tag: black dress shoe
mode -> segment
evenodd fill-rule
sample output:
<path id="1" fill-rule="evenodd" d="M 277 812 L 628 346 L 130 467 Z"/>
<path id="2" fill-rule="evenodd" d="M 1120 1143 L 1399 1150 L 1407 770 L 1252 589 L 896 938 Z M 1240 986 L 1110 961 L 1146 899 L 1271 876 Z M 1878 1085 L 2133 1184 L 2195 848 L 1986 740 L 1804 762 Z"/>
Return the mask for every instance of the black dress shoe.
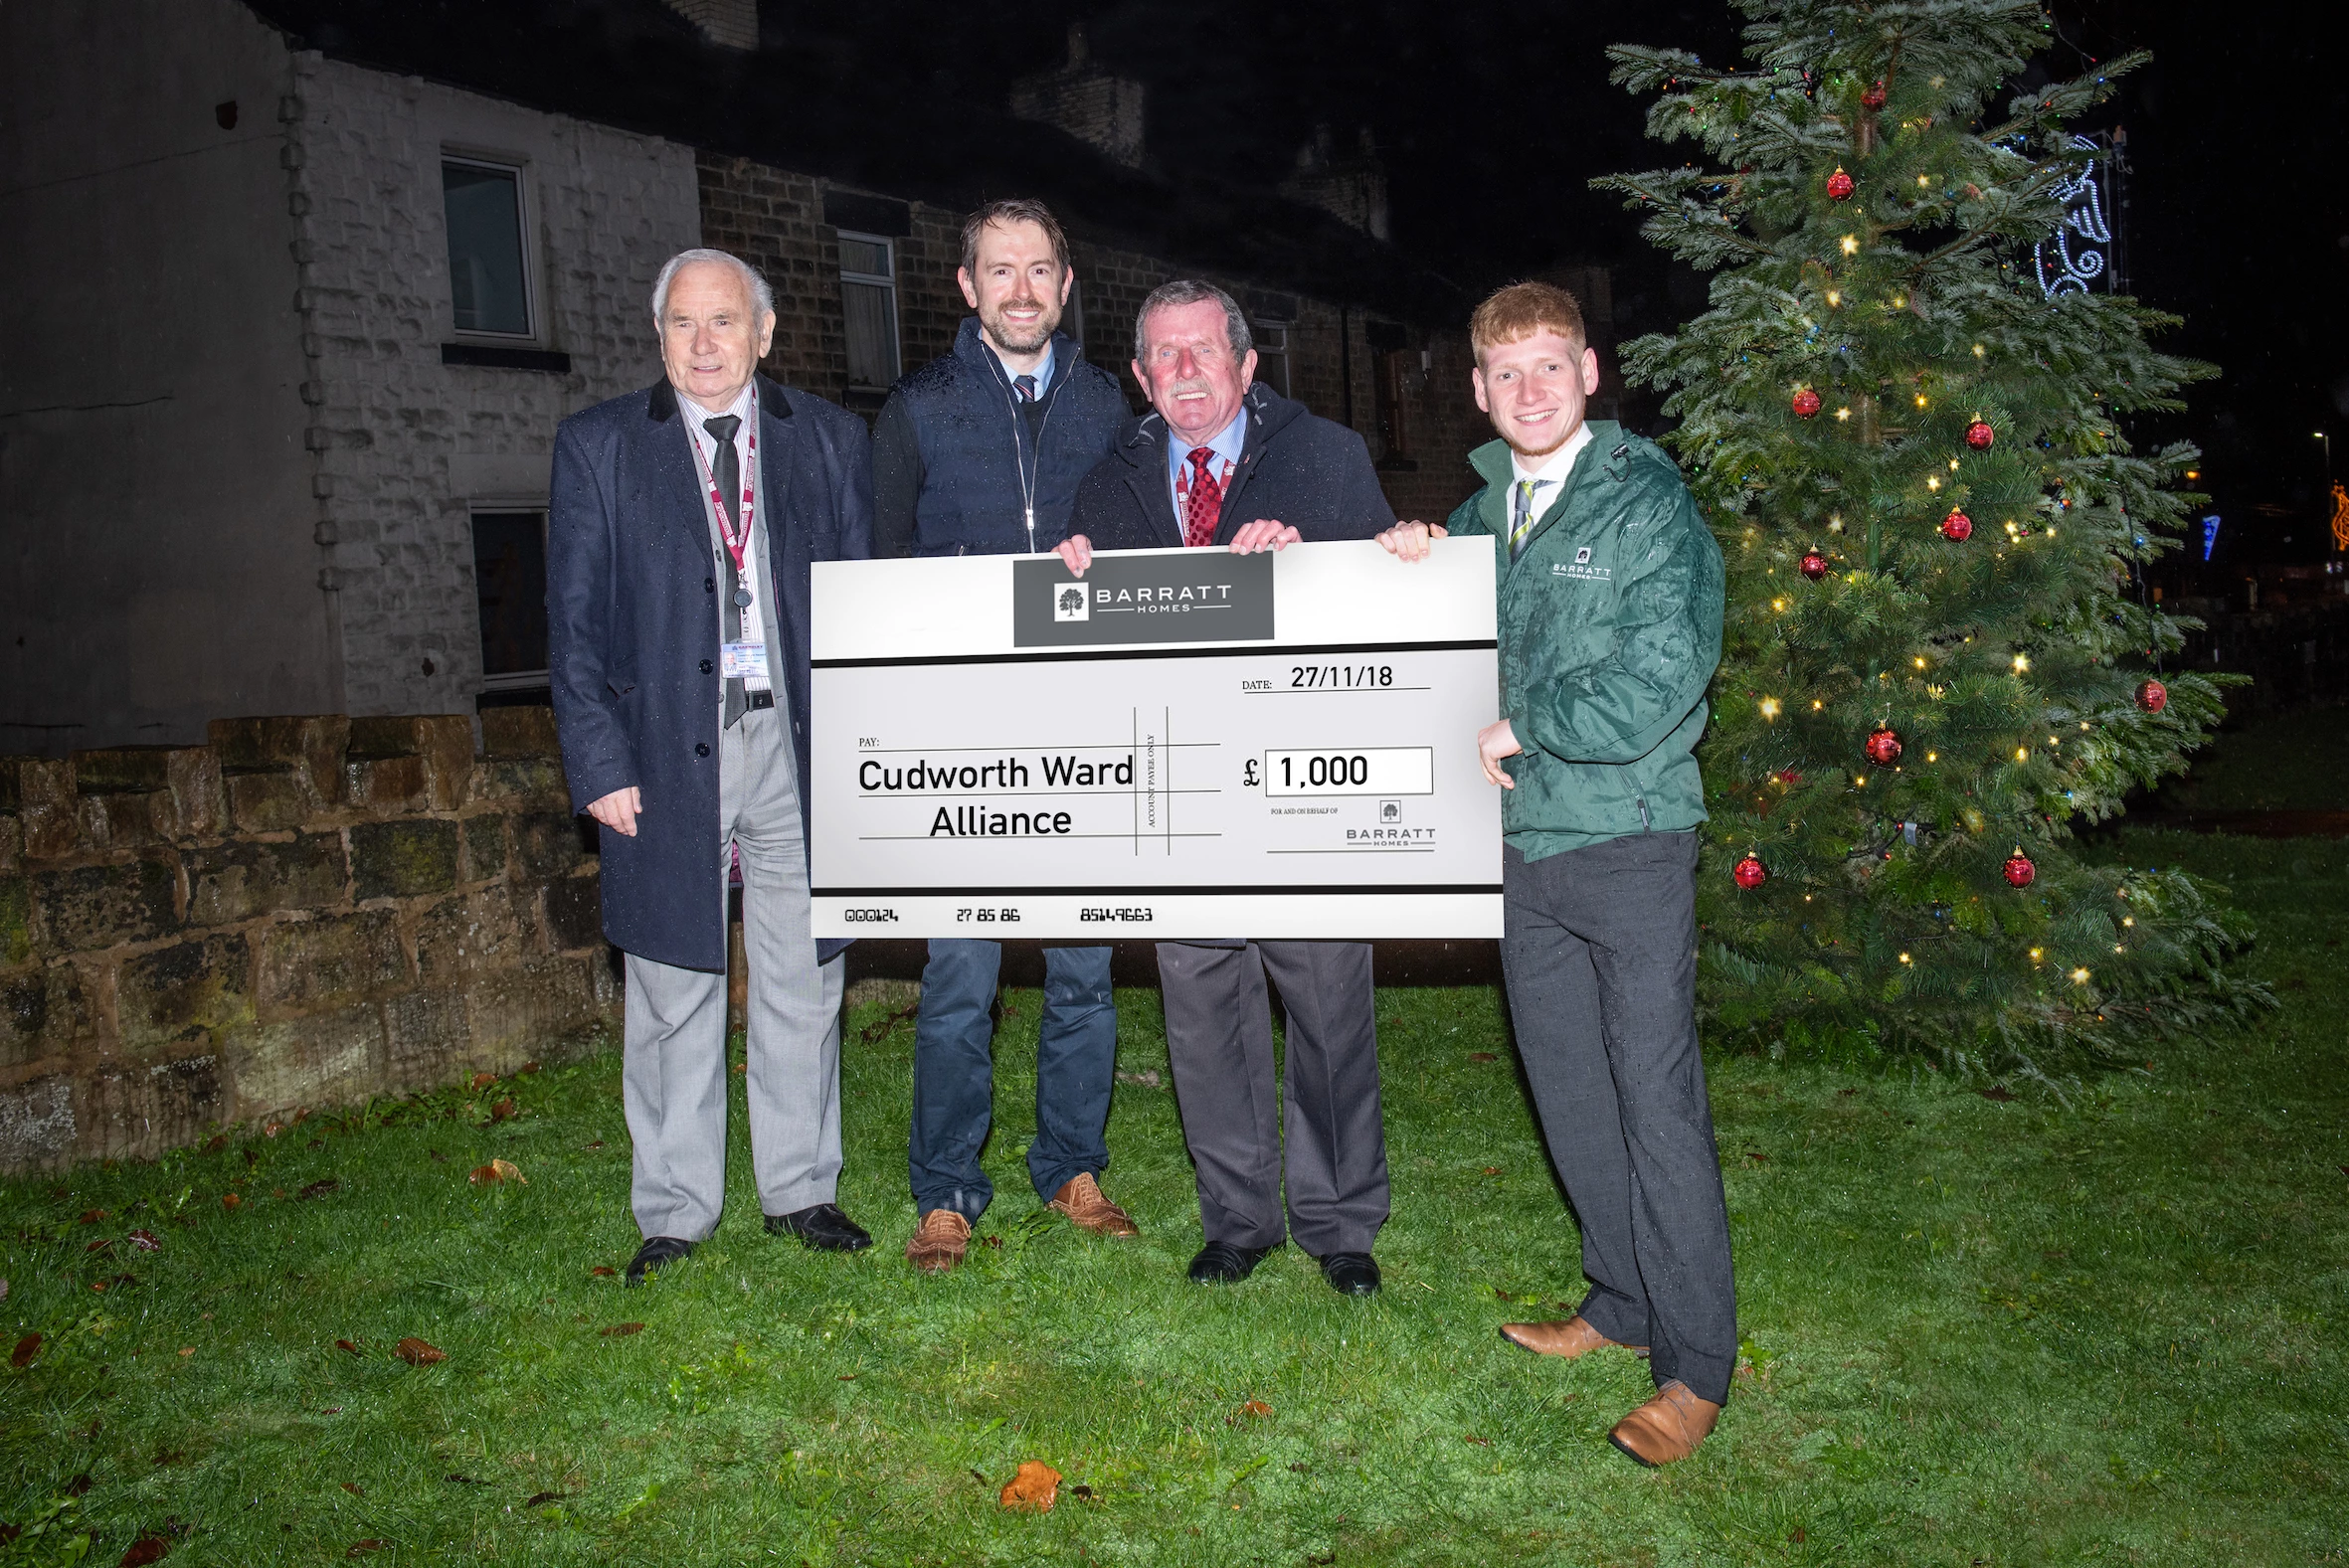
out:
<path id="1" fill-rule="evenodd" d="M 1370 1253 L 1331 1253 L 1319 1260 L 1324 1277 L 1331 1287 L 1342 1294 L 1357 1297 L 1375 1295 L 1381 1288 L 1381 1274 Z"/>
<path id="2" fill-rule="evenodd" d="M 641 1285 L 648 1273 L 656 1272 L 691 1255 L 695 1247 L 694 1243 L 676 1237 L 654 1236 L 645 1239 L 626 1270 L 625 1283 L 628 1288 Z"/>
<path id="3" fill-rule="evenodd" d="M 834 1204 L 826 1202 L 782 1215 L 765 1216 L 765 1228 L 770 1235 L 793 1234 L 811 1249 L 838 1252 L 853 1252 L 872 1246 L 872 1237 Z"/>
<path id="4" fill-rule="evenodd" d="M 1203 1285 L 1237 1283 L 1246 1279 L 1273 1248 L 1245 1248 L 1219 1242 L 1208 1242 L 1193 1259 L 1187 1270 L 1187 1277 L 1193 1283 Z"/>

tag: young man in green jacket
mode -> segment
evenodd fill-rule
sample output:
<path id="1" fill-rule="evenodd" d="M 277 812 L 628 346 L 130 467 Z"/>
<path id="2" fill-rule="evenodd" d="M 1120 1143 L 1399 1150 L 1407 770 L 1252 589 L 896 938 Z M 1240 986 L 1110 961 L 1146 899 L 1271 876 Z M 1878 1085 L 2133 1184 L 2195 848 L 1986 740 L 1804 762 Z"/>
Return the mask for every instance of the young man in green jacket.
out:
<path id="1" fill-rule="evenodd" d="M 1650 1467 L 1688 1457 L 1711 1431 L 1725 1401 L 1738 1350 L 1724 1199 L 1694 1014 L 1696 826 L 1707 816 L 1694 749 L 1707 721 L 1706 689 L 1719 657 L 1724 578 L 1718 550 L 1671 458 L 1649 441 L 1582 417 L 1599 375 L 1576 301 L 1550 284 L 1519 282 L 1492 295 L 1471 319 L 1475 394 L 1501 436 L 1470 456 L 1486 483 L 1439 530 L 1407 523 L 1379 537 L 1396 556 L 1415 561 L 1444 533 L 1492 535 L 1498 568 L 1502 718 L 1478 737 L 1486 777 L 1504 789 L 1505 971 L 1517 1039 L 1550 1150 L 1580 1225 L 1589 1295 L 1566 1321 L 1504 1324 L 1503 1334 L 1534 1352 L 1570 1357 L 1613 1346 L 1648 1352 L 1658 1393 L 1613 1428 L 1613 1444 Z"/>

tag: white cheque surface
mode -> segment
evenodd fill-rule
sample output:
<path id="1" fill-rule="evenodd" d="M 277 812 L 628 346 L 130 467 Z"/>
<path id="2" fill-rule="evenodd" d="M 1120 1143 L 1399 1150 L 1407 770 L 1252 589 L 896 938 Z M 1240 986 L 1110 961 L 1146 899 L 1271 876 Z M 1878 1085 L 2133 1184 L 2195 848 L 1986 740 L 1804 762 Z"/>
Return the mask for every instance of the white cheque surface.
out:
<path id="1" fill-rule="evenodd" d="M 812 736 L 814 925 L 816 935 L 1082 939 L 1494 937 L 1501 935 L 1500 795 L 1478 769 L 1474 737 L 1498 710 L 1492 542 L 1479 538 L 1440 542 L 1427 562 L 1405 567 L 1371 542 L 1294 546 L 1273 556 L 1237 557 L 1218 550 L 1103 554 L 1080 583 L 1052 557 L 965 557 L 815 565 Z"/>

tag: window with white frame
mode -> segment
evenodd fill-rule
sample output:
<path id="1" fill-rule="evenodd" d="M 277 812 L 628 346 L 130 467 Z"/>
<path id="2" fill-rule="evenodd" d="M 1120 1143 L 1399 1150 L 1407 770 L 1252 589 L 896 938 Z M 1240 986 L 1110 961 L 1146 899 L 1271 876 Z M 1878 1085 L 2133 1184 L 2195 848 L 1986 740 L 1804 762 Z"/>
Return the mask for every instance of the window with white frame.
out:
<path id="1" fill-rule="evenodd" d="M 530 271 L 527 259 L 523 171 L 519 166 L 446 154 L 442 161 L 453 325 L 461 333 L 526 338 L 535 333 Z"/>
<path id="2" fill-rule="evenodd" d="M 843 231 L 838 234 L 848 379 L 850 388 L 883 390 L 893 385 L 901 370 L 893 239 Z"/>

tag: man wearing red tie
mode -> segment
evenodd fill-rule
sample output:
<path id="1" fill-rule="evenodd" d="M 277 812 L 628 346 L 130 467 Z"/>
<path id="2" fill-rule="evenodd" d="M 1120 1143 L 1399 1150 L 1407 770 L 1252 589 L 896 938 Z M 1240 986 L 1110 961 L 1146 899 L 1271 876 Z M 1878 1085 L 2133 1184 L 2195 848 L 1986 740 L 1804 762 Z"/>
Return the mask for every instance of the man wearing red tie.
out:
<path id="1" fill-rule="evenodd" d="M 1360 943 L 1229 941 L 1165 942 L 1158 946 L 1170 1054 L 1188 1146 L 1196 1168 L 1204 1243 L 1187 1272 L 1200 1285 L 1243 1281 L 1264 1256 L 1292 1235 L 1340 1293 L 1366 1297 L 1380 1287 L 1371 1247 L 1389 1209 L 1379 1097 L 1369 945 Z M 1246 318 L 1229 295 L 1207 283 L 1180 279 L 1158 288 L 1137 313 L 1135 376 L 1150 394 L 1154 412 L 1133 422 L 1080 486 L 1068 537 L 1056 552 L 1081 577 L 1096 550 L 1218 546 L 1242 554 L 1304 541 L 1370 539 L 1393 524 L 1362 437 L 1252 381 L 1256 360 Z M 1267 978 L 1280 990 L 1287 1023 L 1286 1095 L 1276 1095 Z"/>

